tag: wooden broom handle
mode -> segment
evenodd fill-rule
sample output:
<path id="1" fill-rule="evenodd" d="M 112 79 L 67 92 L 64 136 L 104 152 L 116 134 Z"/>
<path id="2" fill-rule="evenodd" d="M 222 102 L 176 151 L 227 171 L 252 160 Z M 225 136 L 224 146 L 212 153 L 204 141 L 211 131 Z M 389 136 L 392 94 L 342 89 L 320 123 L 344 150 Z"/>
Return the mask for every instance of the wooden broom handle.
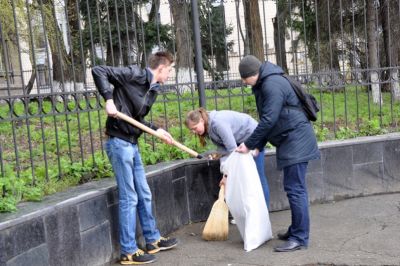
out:
<path id="1" fill-rule="evenodd" d="M 163 135 L 136 120 L 120 112 L 117 112 L 117 117 L 125 121 L 142 130 L 146 132 L 163 140 L 165 139 Z M 203 158 L 202 157 L 202 156 L 193 150 L 174 140 L 173 140 L 172 144 L 182 150 L 199 159 Z"/>
<path id="2" fill-rule="evenodd" d="M 224 200 L 225 192 L 225 185 L 222 184 L 220 187 L 219 195 L 219 199 Z"/>

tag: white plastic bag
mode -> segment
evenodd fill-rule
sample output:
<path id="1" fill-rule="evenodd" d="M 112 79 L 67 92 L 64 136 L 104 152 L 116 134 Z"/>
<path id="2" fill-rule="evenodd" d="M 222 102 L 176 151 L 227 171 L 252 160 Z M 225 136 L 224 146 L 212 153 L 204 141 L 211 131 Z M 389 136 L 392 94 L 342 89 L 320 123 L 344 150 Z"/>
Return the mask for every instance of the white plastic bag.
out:
<path id="1" fill-rule="evenodd" d="M 226 201 L 232 215 L 236 222 L 239 231 L 244 242 L 244 250 L 249 251 L 255 249 L 267 241 L 272 238 L 272 233 L 269 215 L 255 163 L 250 153 L 244 154 L 233 152 L 224 163 L 222 169 L 223 173 L 227 175 L 226 190 Z"/>

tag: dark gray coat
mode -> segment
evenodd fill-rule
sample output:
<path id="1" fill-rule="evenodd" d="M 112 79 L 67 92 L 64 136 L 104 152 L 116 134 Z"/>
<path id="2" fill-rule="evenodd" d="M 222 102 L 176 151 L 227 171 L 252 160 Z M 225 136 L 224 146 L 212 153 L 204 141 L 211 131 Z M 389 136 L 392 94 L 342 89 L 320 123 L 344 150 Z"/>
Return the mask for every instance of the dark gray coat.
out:
<path id="1" fill-rule="evenodd" d="M 259 78 L 256 84 L 252 89 L 255 96 L 257 108 L 259 115 L 259 123 L 251 136 L 245 141 L 245 145 L 250 149 L 258 148 L 262 149 L 268 141 L 276 147 L 277 167 L 280 169 L 298 163 L 320 158 L 320 154 L 312 125 L 300 108 L 301 104 L 290 84 L 281 74 L 285 73 L 280 67 L 271 63 L 267 62 L 261 65 Z"/>

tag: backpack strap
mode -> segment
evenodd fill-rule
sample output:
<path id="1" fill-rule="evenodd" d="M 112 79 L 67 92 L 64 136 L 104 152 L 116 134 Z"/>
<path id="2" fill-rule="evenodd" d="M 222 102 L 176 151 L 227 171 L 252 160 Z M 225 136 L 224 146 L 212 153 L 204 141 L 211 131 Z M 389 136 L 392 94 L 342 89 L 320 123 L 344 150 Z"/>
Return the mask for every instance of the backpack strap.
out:
<path id="1" fill-rule="evenodd" d="M 295 93 L 299 101 L 300 105 L 284 105 L 285 108 L 296 110 L 303 112 L 304 112 L 302 105 L 302 101 L 301 96 L 300 96 L 295 88 L 295 85 L 292 79 L 290 78 L 285 74 L 281 74 L 281 76 L 285 78 L 289 83 L 291 85 L 292 89 Z"/>
<path id="2" fill-rule="evenodd" d="M 291 78 L 284 73 L 274 73 L 269 75 L 269 76 L 276 75 L 282 76 L 284 78 L 288 81 L 296 95 L 299 100 L 300 105 L 294 106 L 296 105 L 288 105 L 286 104 L 282 107 L 285 108 L 295 110 L 302 112 L 307 116 L 303 108 L 303 103 L 304 99 L 302 99 L 298 92 L 297 92 L 295 83 L 294 82 Z"/>

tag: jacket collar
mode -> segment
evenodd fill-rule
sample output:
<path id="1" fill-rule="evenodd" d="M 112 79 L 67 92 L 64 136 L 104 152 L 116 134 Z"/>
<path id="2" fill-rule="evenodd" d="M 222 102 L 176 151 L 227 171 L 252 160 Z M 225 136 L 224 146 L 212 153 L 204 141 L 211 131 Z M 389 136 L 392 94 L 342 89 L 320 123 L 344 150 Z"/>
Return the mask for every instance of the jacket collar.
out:
<path id="1" fill-rule="evenodd" d="M 160 86 L 160 84 L 158 82 L 154 83 L 152 83 L 152 81 L 154 77 L 154 76 L 150 68 L 147 67 L 146 69 L 147 79 L 148 83 L 149 81 L 150 86 L 150 90 L 157 90 Z"/>

